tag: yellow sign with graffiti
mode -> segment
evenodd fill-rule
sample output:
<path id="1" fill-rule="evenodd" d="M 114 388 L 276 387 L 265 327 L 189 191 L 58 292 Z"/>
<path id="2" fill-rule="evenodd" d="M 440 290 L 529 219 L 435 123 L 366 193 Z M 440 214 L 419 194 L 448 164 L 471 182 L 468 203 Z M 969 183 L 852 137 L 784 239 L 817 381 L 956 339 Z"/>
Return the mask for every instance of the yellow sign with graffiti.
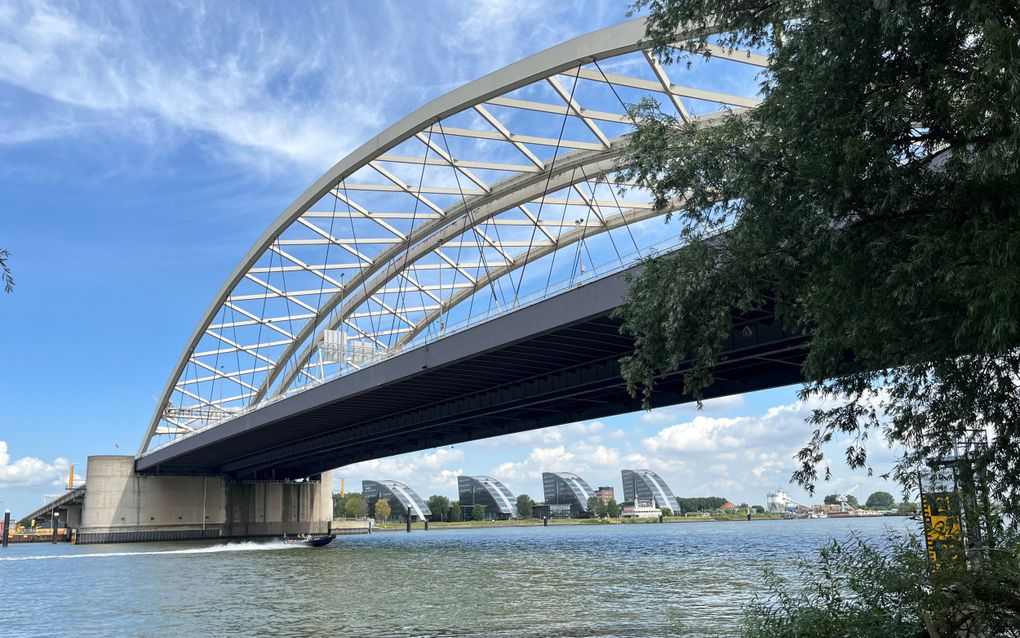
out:
<path id="1" fill-rule="evenodd" d="M 964 556 L 964 537 L 961 521 L 958 494 L 950 492 L 921 493 L 921 502 L 927 551 L 933 564 L 937 566 L 941 563 L 958 560 Z"/>

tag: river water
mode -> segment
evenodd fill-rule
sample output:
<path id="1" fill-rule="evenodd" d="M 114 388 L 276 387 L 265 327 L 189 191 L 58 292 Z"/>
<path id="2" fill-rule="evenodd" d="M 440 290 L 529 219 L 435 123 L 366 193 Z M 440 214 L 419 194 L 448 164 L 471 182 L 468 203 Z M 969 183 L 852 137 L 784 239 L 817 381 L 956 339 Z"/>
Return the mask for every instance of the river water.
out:
<path id="1" fill-rule="evenodd" d="M 325 549 L 290 547 L 278 542 L 178 543 L 91 546 L 13 545 L 0 553 L 0 636 L 333 636 L 730 636 L 738 632 L 741 605 L 760 585 L 762 569 L 768 564 L 787 572 L 798 556 L 811 557 L 819 546 L 854 531 L 865 537 L 882 538 L 888 529 L 917 533 L 917 523 L 901 518 L 846 519 L 586 526 L 562 526 L 392 532 L 340 537 Z"/>

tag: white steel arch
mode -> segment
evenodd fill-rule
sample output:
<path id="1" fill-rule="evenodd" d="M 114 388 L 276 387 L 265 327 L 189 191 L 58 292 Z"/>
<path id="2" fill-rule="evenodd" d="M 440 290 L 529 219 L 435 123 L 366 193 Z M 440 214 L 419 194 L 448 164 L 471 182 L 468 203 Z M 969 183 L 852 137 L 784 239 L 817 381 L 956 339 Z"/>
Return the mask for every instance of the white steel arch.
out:
<path id="1" fill-rule="evenodd" d="M 664 213 L 652 209 L 645 194 L 628 184 L 627 201 L 621 201 L 616 174 L 633 123 L 626 107 L 649 94 L 684 120 L 715 118 L 721 110 L 754 107 L 757 87 L 750 79 L 767 63 L 763 55 L 714 49 L 713 63 L 666 69 L 646 51 L 644 20 L 638 19 L 575 38 L 492 73 L 432 101 L 362 145 L 329 170 L 279 216 L 231 273 L 202 317 L 170 375 L 144 437 L 139 454 L 302 388 L 368 365 L 422 339 L 440 337 L 448 327 L 500 308 L 510 308 L 556 283 L 585 276 L 608 263 L 626 264 L 662 241 L 662 230 L 641 224 Z M 713 89 L 721 67 L 729 71 L 727 85 L 742 85 L 742 95 Z M 678 42 L 704 33 L 692 30 L 678 34 Z"/>

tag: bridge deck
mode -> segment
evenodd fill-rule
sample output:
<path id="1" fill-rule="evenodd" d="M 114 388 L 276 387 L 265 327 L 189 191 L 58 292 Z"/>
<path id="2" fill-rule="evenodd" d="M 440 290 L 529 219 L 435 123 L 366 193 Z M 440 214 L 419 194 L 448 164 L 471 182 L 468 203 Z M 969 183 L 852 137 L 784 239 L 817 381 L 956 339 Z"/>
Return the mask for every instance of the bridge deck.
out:
<path id="1" fill-rule="evenodd" d="M 641 402 L 630 397 L 620 376 L 618 359 L 633 349 L 633 341 L 619 334 L 618 322 L 608 317 L 621 301 L 627 287 L 623 273 L 581 286 L 243 415 L 137 459 L 136 470 L 145 473 L 222 473 L 251 478 L 298 478 L 359 461 L 472 440 L 638 410 Z M 804 337 L 786 335 L 771 316 L 750 317 L 731 335 L 726 359 L 715 372 L 717 381 L 706 394 L 710 397 L 734 394 L 799 382 L 799 366 L 804 356 Z M 683 369 L 660 382 L 651 403 L 661 406 L 691 401 L 681 393 Z"/>

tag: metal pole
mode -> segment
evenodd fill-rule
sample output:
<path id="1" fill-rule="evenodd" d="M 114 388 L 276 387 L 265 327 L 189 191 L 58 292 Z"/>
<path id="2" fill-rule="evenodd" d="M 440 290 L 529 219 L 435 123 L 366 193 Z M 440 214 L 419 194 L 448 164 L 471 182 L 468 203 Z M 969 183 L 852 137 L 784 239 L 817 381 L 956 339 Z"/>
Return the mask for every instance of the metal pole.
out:
<path id="1" fill-rule="evenodd" d="M 9 532 L 11 516 L 11 513 L 9 509 L 6 509 L 4 516 L 4 523 L 2 535 L 2 547 L 7 549 L 9 542 Z"/>
<path id="2" fill-rule="evenodd" d="M 407 533 L 411 533 L 411 516 L 408 512 L 408 514 L 406 518 L 406 529 Z"/>
<path id="3" fill-rule="evenodd" d="M 54 511 L 52 518 L 52 543 L 56 545 L 58 537 L 59 515 L 59 512 Z"/>
<path id="4" fill-rule="evenodd" d="M 424 521 L 424 527 L 425 531 L 428 531 L 429 529 L 429 520 L 426 518 Z"/>
<path id="5" fill-rule="evenodd" d="M 543 526 L 546 527 L 548 526 L 548 516 L 546 515 L 547 516 L 543 516 Z"/>

